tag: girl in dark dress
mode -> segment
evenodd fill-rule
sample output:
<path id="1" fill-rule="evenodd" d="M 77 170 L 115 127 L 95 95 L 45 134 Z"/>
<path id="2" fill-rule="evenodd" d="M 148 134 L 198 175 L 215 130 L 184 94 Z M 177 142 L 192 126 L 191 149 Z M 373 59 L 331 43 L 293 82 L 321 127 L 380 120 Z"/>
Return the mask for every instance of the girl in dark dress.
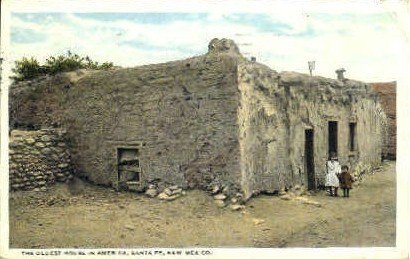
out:
<path id="1" fill-rule="evenodd" d="M 348 166 L 344 165 L 343 165 L 341 169 L 342 173 L 341 173 L 339 178 L 340 182 L 340 186 L 343 190 L 343 196 L 345 197 L 349 197 L 349 192 L 351 188 L 352 190 L 352 183 L 354 182 L 353 178 L 349 172 L 349 170 Z"/>

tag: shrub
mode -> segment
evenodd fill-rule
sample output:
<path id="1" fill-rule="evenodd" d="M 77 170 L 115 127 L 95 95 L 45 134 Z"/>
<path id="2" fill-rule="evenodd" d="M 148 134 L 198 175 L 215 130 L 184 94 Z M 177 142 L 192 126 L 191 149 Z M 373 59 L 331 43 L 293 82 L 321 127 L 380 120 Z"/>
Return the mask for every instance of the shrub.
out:
<path id="1" fill-rule="evenodd" d="M 15 68 L 12 69 L 12 71 L 15 75 L 11 77 L 14 81 L 19 81 L 28 80 L 44 75 L 54 75 L 58 73 L 63 72 L 73 71 L 79 69 L 91 69 L 102 70 L 109 69 L 113 67 L 113 62 L 105 62 L 100 65 L 87 56 L 86 57 L 82 57 L 76 54 L 72 54 L 69 50 L 66 55 L 52 56 L 46 59 L 45 65 L 40 65 L 36 59 L 32 57 L 29 59 L 25 57 L 15 62 Z"/>
<path id="2" fill-rule="evenodd" d="M 45 70 L 44 67 L 41 67 L 37 60 L 32 57 L 30 58 L 23 57 L 21 60 L 15 61 L 15 66 L 12 70 L 12 72 L 16 75 L 11 77 L 14 81 L 19 81 L 32 79 L 45 74 Z"/>

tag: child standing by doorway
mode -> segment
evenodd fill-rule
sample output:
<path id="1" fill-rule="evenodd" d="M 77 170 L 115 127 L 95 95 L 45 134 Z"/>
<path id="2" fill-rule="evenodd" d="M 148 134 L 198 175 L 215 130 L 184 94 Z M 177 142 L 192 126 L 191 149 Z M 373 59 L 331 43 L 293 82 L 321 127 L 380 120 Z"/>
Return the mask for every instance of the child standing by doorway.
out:
<path id="1" fill-rule="evenodd" d="M 349 197 L 349 192 L 351 188 L 352 190 L 352 183 L 354 182 L 353 178 L 349 172 L 349 169 L 347 165 L 343 165 L 341 169 L 342 169 L 342 172 L 340 176 L 340 186 L 343 190 L 343 196 L 345 197 Z"/>
<path id="2" fill-rule="evenodd" d="M 326 163 L 327 175 L 326 173 L 325 186 L 329 187 L 330 196 L 338 196 L 339 181 L 338 177 L 339 173 L 340 175 L 341 169 L 336 153 L 332 152 L 329 159 Z"/>

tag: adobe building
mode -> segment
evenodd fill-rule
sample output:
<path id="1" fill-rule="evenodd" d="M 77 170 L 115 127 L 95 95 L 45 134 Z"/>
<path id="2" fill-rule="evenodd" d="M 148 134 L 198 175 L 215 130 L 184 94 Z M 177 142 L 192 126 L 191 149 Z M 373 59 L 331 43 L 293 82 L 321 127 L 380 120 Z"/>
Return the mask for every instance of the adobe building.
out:
<path id="1" fill-rule="evenodd" d="M 397 85 L 396 81 L 392 82 L 388 82 L 370 83 L 370 84 L 374 91 L 378 93 L 380 98 L 380 102 L 387 116 L 388 133 L 388 137 L 386 143 L 383 148 L 383 156 L 388 159 L 396 159 L 396 149 L 397 135 L 396 112 L 396 91 Z"/>
<path id="2" fill-rule="evenodd" d="M 224 184 L 244 193 L 246 198 L 257 192 L 274 192 L 297 185 L 303 185 L 312 190 L 324 184 L 325 164 L 330 152 L 336 152 L 342 164 L 354 166 L 359 162 L 375 167 L 380 163 L 385 131 L 386 117 L 380 105 L 378 96 L 368 84 L 348 79 L 336 80 L 292 72 L 279 73 L 262 64 L 244 59 L 233 41 L 215 39 L 210 42 L 208 54 L 182 60 L 159 64 L 105 71 L 78 71 L 14 85 L 10 92 L 10 128 L 35 129 L 54 127 L 65 129 L 71 154 L 71 162 L 76 174 L 94 183 L 108 186 L 142 190 L 153 182 L 178 185 L 183 187 L 204 189 L 215 184 Z"/>

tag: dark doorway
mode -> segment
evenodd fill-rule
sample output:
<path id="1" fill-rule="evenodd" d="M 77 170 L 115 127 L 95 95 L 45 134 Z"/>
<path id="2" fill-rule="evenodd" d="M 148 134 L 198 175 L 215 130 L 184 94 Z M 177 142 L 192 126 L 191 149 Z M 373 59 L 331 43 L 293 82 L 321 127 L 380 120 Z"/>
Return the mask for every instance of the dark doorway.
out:
<path id="1" fill-rule="evenodd" d="M 305 130 L 305 164 L 306 172 L 308 180 L 308 190 L 312 190 L 316 188 L 315 178 L 314 163 L 314 134 L 313 129 L 309 129 Z"/>
<path id="2" fill-rule="evenodd" d="M 338 122 L 336 121 L 329 121 L 328 124 L 328 144 L 329 144 L 328 148 L 329 156 L 333 153 L 338 154 Z"/>
<path id="3" fill-rule="evenodd" d="M 349 123 L 349 147 L 350 151 L 355 151 L 356 143 L 355 145 L 356 139 L 355 140 L 356 133 L 356 123 Z"/>

